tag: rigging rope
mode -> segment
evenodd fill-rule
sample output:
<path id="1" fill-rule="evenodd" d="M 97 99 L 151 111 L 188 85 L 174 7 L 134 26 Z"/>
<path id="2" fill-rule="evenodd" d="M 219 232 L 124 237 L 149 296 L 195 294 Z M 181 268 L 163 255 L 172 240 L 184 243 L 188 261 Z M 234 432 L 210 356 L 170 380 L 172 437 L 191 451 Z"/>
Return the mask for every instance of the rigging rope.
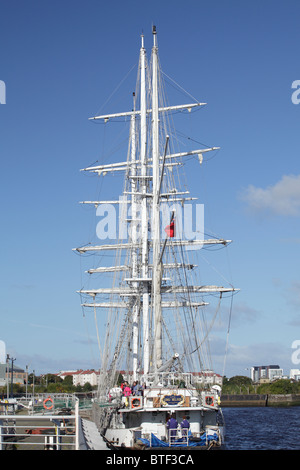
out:
<path id="1" fill-rule="evenodd" d="M 222 293 L 221 291 L 219 301 L 214 315 L 209 327 L 204 338 L 203 339 L 196 349 L 189 354 L 192 354 L 198 350 L 202 345 L 207 338 L 211 330 L 217 315 L 219 311 L 222 297 Z"/>
<path id="2" fill-rule="evenodd" d="M 191 98 L 197 103 L 199 103 L 199 101 L 192 95 L 188 92 L 174 80 L 170 77 L 164 72 L 161 69 L 161 73 L 164 75 L 180 89 L 187 95 Z"/>
<path id="3" fill-rule="evenodd" d="M 103 354 L 102 352 L 100 340 L 98 326 L 97 318 L 96 307 L 94 303 L 94 318 L 95 322 L 96 330 L 98 345 L 99 350 L 101 359 L 101 364 L 103 364 Z M 94 297 L 94 301 L 95 303 L 95 299 Z"/>
<path id="4" fill-rule="evenodd" d="M 136 62 L 130 69 L 127 73 L 119 83 L 111 94 L 107 99 L 105 102 L 97 112 L 96 115 L 99 115 L 101 111 L 104 107 L 111 99 L 120 87 L 130 74 L 135 67 L 136 67 Z M 93 122 L 95 122 L 94 120 Z"/>
<path id="5" fill-rule="evenodd" d="M 224 358 L 223 371 L 222 375 L 224 378 L 225 372 L 226 363 L 228 350 L 229 339 L 229 335 L 231 323 L 232 310 L 233 302 L 233 292 L 231 296 L 231 301 L 230 308 L 228 325 L 226 341 L 225 353 Z"/>

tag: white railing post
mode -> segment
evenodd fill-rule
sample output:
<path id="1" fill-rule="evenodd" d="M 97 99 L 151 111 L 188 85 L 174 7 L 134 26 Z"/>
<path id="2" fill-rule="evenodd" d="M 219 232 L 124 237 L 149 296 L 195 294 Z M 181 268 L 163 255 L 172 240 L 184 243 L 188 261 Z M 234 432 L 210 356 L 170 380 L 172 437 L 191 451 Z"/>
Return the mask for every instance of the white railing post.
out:
<path id="1" fill-rule="evenodd" d="M 79 410 L 79 400 L 80 399 L 76 398 L 75 407 L 75 450 L 79 450 L 79 432 L 80 426 L 79 419 L 80 421 Z"/>
<path id="2" fill-rule="evenodd" d="M 3 420 L 0 420 L 0 450 L 3 450 Z"/>

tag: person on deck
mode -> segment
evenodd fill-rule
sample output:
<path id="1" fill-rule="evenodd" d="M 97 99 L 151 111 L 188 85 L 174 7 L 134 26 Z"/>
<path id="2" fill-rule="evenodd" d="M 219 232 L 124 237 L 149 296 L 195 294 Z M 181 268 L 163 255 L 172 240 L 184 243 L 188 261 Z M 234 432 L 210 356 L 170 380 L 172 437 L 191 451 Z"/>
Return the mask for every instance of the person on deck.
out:
<path id="1" fill-rule="evenodd" d="M 178 423 L 174 415 L 171 415 L 170 419 L 168 420 L 166 425 L 169 432 L 169 436 L 170 440 L 176 438 Z"/>
<path id="2" fill-rule="evenodd" d="M 187 416 L 183 416 L 183 419 L 180 425 L 181 427 L 182 438 L 183 437 L 187 437 L 189 428 L 190 426 L 190 424 L 186 417 Z"/>
<path id="3" fill-rule="evenodd" d="M 125 406 L 128 407 L 129 405 L 129 398 L 128 398 L 131 394 L 132 392 L 130 387 L 128 383 L 126 382 L 124 387 L 123 390 L 123 395 L 125 398 Z"/>
<path id="4" fill-rule="evenodd" d="M 130 387 L 128 383 L 126 382 L 124 387 L 123 390 L 123 395 L 126 397 L 130 396 L 132 392 Z"/>
<path id="5" fill-rule="evenodd" d="M 135 396 L 137 395 L 137 390 L 138 390 L 137 386 L 137 382 L 135 381 L 134 380 L 132 387 L 132 395 L 136 395 Z"/>

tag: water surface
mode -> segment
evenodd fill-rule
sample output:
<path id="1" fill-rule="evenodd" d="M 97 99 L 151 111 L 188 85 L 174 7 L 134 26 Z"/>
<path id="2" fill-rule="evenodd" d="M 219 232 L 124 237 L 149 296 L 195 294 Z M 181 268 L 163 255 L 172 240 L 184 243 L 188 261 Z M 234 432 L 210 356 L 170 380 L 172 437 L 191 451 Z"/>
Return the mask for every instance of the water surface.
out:
<path id="1" fill-rule="evenodd" d="M 226 449 L 231 450 L 300 450 L 300 407 L 296 406 L 290 407 L 259 407 L 237 408 L 224 408 L 222 409 L 225 420 L 225 425 L 226 433 L 225 437 Z"/>

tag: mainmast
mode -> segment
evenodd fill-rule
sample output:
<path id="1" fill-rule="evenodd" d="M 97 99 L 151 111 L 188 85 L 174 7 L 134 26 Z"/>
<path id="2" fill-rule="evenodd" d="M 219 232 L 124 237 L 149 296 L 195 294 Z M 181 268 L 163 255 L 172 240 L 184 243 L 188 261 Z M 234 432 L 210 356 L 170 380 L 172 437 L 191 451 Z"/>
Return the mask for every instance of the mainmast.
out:
<path id="1" fill-rule="evenodd" d="M 137 238 L 137 198 L 136 194 L 137 190 L 136 169 L 136 133 L 135 122 L 136 118 L 135 114 L 132 114 L 131 119 L 131 180 L 132 202 L 131 238 L 133 247 L 132 248 L 132 270 L 131 275 L 134 280 L 132 284 L 134 290 L 138 290 L 138 282 L 136 281 L 138 274 L 138 261 Z M 139 300 L 137 296 L 132 307 L 132 325 L 133 347 L 133 380 L 137 380 L 138 364 L 138 344 L 139 340 L 138 336 L 139 328 Z M 133 107 L 135 112 L 135 93 L 133 99 Z"/>
<path id="2" fill-rule="evenodd" d="M 147 135 L 147 128 L 146 83 L 146 51 L 144 47 L 144 36 L 142 35 L 142 42 L 140 52 L 140 71 L 141 75 L 140 88 L 140 152 L 141 174 L 141 192 L 143 195 L 141 202 L 141 234 L 142 246 L 141 250 L 142 260 L 142 271 L 143 285 L 142 300 L 143 312 L 142 316 L 143 320 L 143 352 L 144 350 L 143 361 L 144 374 L 145 376 L 149 373 L 150 357 L 149 319 L 149 281 L 147 281 L 149 274 L 149 269 L 148 228 L 148 223 L 147 200 L 146 196 L 147 192 L 147 162 L 146 157 Z"/>
<path id="3" fill-rule="evenodd" d="M 158 52 L 156 31 L 156 27 L 153 25 L 152 71 L 152 157 L 153 179 L 152 227 L 153 249 L 153 268 L 152 272 L 153 294 L 152 304 L 154 308 L 154 367 L 156 372 L 162 365 L 162 325 L 161 302 L 161 279 L 160 250 L 160 219 L 159 188 L 160 179 L 159 170 L 159 132 L 158 109 Z"/>

